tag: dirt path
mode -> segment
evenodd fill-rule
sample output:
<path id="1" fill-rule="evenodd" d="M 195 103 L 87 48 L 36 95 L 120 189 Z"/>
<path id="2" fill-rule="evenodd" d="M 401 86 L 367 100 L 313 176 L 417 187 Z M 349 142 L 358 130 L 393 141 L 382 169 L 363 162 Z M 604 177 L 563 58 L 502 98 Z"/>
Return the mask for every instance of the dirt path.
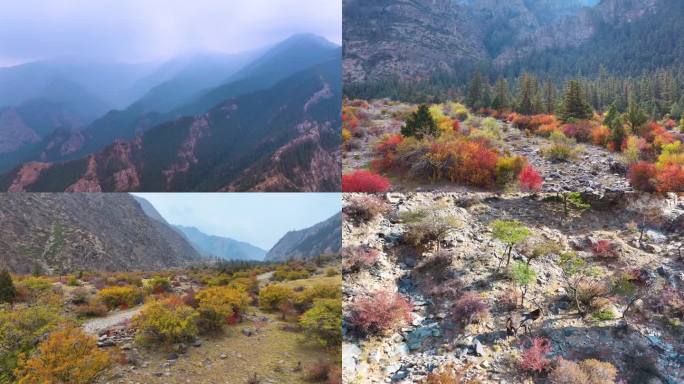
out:
<path id="1" fill-rule="evenodd" d="M 264 273 L 257 276 L 256 278 L 259 283 L 260 286 L 262 286 L 268 283 L 273 275 L 274 274 L 274 270 L 270 272 Z"/>
<path id="2" fill-rule="evenodd" d="M 119 311 L 102 318 L 97 318 L 84 322 L 82 326 L 85 332 L 92 334 L 98 334 L 102 331 L 114 326 L 130 320 L 140 312 L 143 306 L 139 306 L 134 308 L 122 311 Z"/>

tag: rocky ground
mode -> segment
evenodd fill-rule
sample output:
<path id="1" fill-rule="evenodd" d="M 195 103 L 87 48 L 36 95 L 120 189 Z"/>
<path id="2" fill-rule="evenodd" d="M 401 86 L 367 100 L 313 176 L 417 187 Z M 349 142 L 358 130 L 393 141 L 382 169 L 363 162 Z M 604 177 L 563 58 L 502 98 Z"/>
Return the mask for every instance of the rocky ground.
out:
<path id="1" fill-rule="evenodd" d="M 626 319 L 600 321 L 590 315 L 580 316 L 567 298 L 557 253 L 531 261 L 537 277 L 527 293 L 524 308 L 511 308 L 508 301 L 515 288 L 506 273 L 496 273 L 499 255 L 504 251 L 504 244 L 492 238 L 490 224 L 494 219 L 518 220 L 533 231 L 533 237 L 513 250 L 513 259 L 526 260 L 524 249 L 535 242 L 552 241 L 565 250 L 572 250 L 608 277 L 620 270 L 642 268 L 653 279 L 650 295 L 665 287 L 684 290 L 684 262 L 678 250 L 681 246 L 684 229 L 684 202 L 672 196 L 668 198 L 617 194 L 610 200 L 593 201 L 595 208 L 584 210 L 572 209 L 565 219 L 561 203 L 547 200 L 549 196 L 513 194 L 500 196 L 468 193 L 403 194 L 391 193 L 381 197 L 392 206 L 388 213 L 359 224 L 346 217 L 343 226 L 343 247 L 362 246 L 380 251 L 379 260 L 371 267 L 352 272 L 346 271 L 344 277 L 344 298 L 347 317 L 351 305 L 357 297 L 385 289 L 398 292 L 410 299 L 413 309 L 410 324 L 378 336 L 363 336 L 349 324 L 348 316 L 344 322 L 343 367 L 345 383 L 421 383 L 430 372 L 450 363 L 466 373 L 467 379 L 483 383 L 507 383 L 544 382 L 544 375 L 530 375 L 521 371 L 519 365 L 521 351 L 529 345 L 530 337 L 545 337 L 551 341 L 553 355 L 575 360 L 595 358 L 614 364 L 625 383 L 684 383 L 684 348 L 681 325 L 673 326 L 651 312 L 644 298 L 637 300 Z M 435 253 L 438 246 L 452 257 L 448 272 L 452 278 L 462 281 L 462 291 L 478 292 L 489 307 L 490 315 L 486 320 L 464 326 L 457 324 L 451 313 L 453 301 L 439 304 L 419 281 L 422 277 L 415 266 Z M 402 212 L 426 210 L 455 219 L 462 224 L 447 233 L 441 242 L 418 249 L 404 245 L 401 239 L 406 227 L 399 218 Z M 505 323 L 508 317 L 520 316 L 539 308 L 543 315 L 532 323 L 530 335 L 507 336 Z M 598 239 L 611 239 L 620 256 L 610 261 L 597 259 L 587 248 Z M 646 218 L 646 231 L 642 242 L 631 224 Z M 605 304 L 618 314 L 626 305 L 620 300 Z M 355 195 L 349 194 L 343 198 L 348 206 Z"/>
<path id="2" fill-rule="evenodd" d="M 630 191 L 631 188 L 624 176 L 624 167 L 621 167 L 619 155 L 597 146 L 590 145 L 578 146 L 579 153 L 575 159 L 565 162 L 553 162 L 543 158 L 542 149 L 551 143 L 547 138 L 534 136 L 528 137 L 521 131 L 512 127 L 509 123 L 500 121 L 501 137 L 498 150 L 527 157 L 529 162 L 538 170 L 544 179 L 543 192 L 569 191 L 582 192 L 609 192 Z M 376 100 L 369 103 L 369 108 L 362 111 L 365 117 L 359 121 L 359 130 L 364 132 L 363 137 L 353 139 L 354 144 L 352 149 L 343 155 L 343 172 L 347 173 L 368 166 L 373 157 L 372 150 L 374 143 L 384 134 L 399 133 L 403 122 L 394 117 L 397 113 L 409 111 L 416 106 L 408 104 L 393 102 L 386 100 Z M 394 190 L 400 192 L 420 191 L 427 192 L 452 192 L 477 191 L 472 188 L 441 182 L 434 184 L 427 184 L 391 176 Z M 482 119 L 476 116 L 472 120 Z"/>

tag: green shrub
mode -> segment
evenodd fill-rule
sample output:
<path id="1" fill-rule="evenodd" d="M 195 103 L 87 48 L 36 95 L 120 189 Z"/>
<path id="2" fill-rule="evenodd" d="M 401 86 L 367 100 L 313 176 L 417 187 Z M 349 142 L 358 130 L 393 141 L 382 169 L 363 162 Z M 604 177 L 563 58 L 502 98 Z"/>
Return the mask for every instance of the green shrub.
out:
<path id="1" fill-rule="evenodd" d="M 592 317 L 600 321 L 606 321 L 613 320 L 616 318 L 616 314 L 612 310 L 608 309 L 603 309 L 592 313 Z"/>
<path id="2" fill-rule="evenodd" d="M 80 283 L 78 279 L 74 276 L 70 276 L 67 281 L 67 285 L 73 287 L 81 286 L 80 285 Z"/>
<path id="3" fill-rule="evenodd" d="M 312 308 L 307 311 L 300 317 L 299 322 L 300 326 L 309 334 L 314 335 L 318 343 L 324 346 L 333 347 L 341 345 L 342 336 L 342 311 L 340 299 L 317 299 L 314 303 Z"/>
<path id="4" fill-rule="evenodd" d="M 112 287 L 104 288 L 98 292 L 98 296 L 102 303 L 104 303 L 109 309 L 120 308 L 125 309 L 136 305 L 142 303 L 143 299 L 143 292 L 136 287 L 130 286 L 125 286 L 121 287 Z"/>
<path id="5" fill-rule="evenodd" d="M 289 300 L 293 298 L 293 291 L 288 287 L 284 286 L 280 284 L 271 284 L 261 289 L 259 293 L 259 303 L 261 307 L 267 310 L 273 310 L 277 309 L 282 302 Z"/>
<path id="6" fill-rule="evenodd" d="M 189 341 L 195 338 L 199 333 L 197 322 L 199 315 L 194 309 L 177 301 L 169 299 L 170 300 L 156 300 L 146 304 L 141 312 L 133 321 L 137 328 L 136 341 L 143 345 L 153 345 L 159 343 L 170 345 L 176 343 Z"/>
<path id="7" fill-rule="evenodd" d="M 575 144 L 576 144 L 575 140 L 567 137 L 561 132 L 553 131 L 550 136 L 551 144 L 543 149 L 544 156 L 551 161 L 567 161 L 575 157 L 576 153 Z"/>
<path id="8" fill-rule="evenodd" d="M 10 274 L 7 270 L 3 270 L 0 274 L 0 303 L 10 303 L 14 301 L 16 297 L 17 293 L 16 289 L 13 283 L 12 278 Z"/>

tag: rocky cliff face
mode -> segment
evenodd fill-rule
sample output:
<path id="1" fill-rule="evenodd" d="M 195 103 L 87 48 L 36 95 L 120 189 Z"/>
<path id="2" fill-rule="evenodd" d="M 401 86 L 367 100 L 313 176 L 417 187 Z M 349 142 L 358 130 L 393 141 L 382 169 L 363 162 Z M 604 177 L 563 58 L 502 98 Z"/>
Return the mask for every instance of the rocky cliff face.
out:
<path id="1" fill-rule="evenodd" d="M 351 83 L 371 82 L 394 77 L 406 80 L 417 80 L 434 74 L 458 72 L 465 65 L 488 63 L 503 67 L 517 60 L 522 60 L 539 51 L 577 47 L 592 40 L 600 28 L 616 28 L 626 23 L 632 23 L 660 9 L 668 7 L 669 0 L 602 0 L 599 4 L 577 0 L 570 1 L 554 0 L 465 0 L 458 1 L 426 0 L 376 1 L 371 4 L 358 0 L 344 0 L 344 80 Z"/>
<path id="2" fill-rule="evenodd" d="M 342 239 L 341 238 L 341 212 L 330 218 L 309 228 L 296 231 L 291 231 L 284 235 L 272 249 L 265 256 L 265 261 L 286 261 L 292 259 L 311 259 L 325 253 L 336 253 L 340 252 Z"/>
<path id="3" fill-rule="evenodd" d="M 388 76 L 413 77 L 420 76 L 441 70 L 449 70 L 457 60 L 480 60 L 486 58 L 486 51 L 481 33 L 470 22 L 466 7 L 450 0 L 383 0 L 370 2 L 361 0 L 344 0 L 343 21 L 344 59 L 343 64 L 345 81 L 353 82 L 374 81 Z"/>
<path id="4" fill-rule="evenodd" d="M 198 260 L 200 256 L 185 239 L 165 224 L 149 218 L 132 196 L 125 194 L 51 194 L 24 193 L 20 194 L 3 194 L 0 198 L 0 244 L 3 250 L 0 254 L 0 264 L 17 273 L 29 273 L 36 268 L 55 274 L 86 270 L 122 271 L 129 270 L 152 270 L 183 266 Z"/>
<path id="5" fill-rule="evenodd" d="M 584 8 L 575 13 L 559 19 L 554 23 L 542 25 L 529 33 L 518 35 L 504 51 L 494 59 L 498 65 L 504 65 L 516 59 L 523 59 L 533 53 L 549 49 L 577 47 L 591 40 L 598 32 L 601 27 L 609 26 L 616 27 L 636 21 L 648 14 L 656 11 L 662 0 L 604 0 L 593 8 Z"/>

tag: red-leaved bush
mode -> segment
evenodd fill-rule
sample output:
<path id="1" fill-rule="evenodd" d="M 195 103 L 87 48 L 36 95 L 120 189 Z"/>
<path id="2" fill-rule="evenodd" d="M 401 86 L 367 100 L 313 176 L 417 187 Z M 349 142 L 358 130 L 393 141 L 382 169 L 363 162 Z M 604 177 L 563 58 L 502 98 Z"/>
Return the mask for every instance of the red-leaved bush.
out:
<path id="1" fill-rule="evenodd" d="M 355 195 L 350 197 L 348 204 L 344 206 L 342 210 L 346 218 L 357 224 L 369 221 L 379 215 L 386 214 L 390 209 L 390 205 L 386 203 L 383 199 L 377 196 L 363 194 L 365 195 Z"/>
<path id="2" fill-rule="evenodd" d="M 373 249 L 368 249 L 362 246 L 357 247 L 350 247 L 343 249 L 342 255 L 343 257 L 343 262 L 345 269 L 356 271 L 365 268 L 372 267 L 377 262 L 380 255 L 380 251 Z"/>
<path id="3" fill-rule="evenodd" d="M 536 169 L 531 165 L 527 164 L 523 169 L 519 175 L 518 179 L 519 179 L 520 188 L 524 191 L 537 192 L 541 190 L 541 186 L 543 182 L 543 179 Z"/>
<path id="4" fill-rule="evenodd" d="M 391 184 L 388 179 L 380 175 L 364 170 L 357 170 L 350 174 L 342 175 L 342 192 L 364 192 L 368 193 L 379 192 L 386 192 L 391 188 Z"/>
<path id="5" fill-rule="evenodd" d="M 403 140 L 403 136 L 397 134 L 384 136 L 375 144 L 374 153 L 374 159 L 372 162 L 372 168 L 377 171 L 393 170 L 396 165 L 397 147 Z"/>
<path id="6" fill-rule="evenodd" d="M 605 239 L 601 239 L 596 241 L 596 242 L 592 247 L 593 254 L 598 257 L 604 258 L 608 258 L 617 257 L 618 253 L 615 248 L 615 244 L 609 240 Z"/>
<path id="7" fill-rule="evenodd" d="M 677 164 L 667 164 L 656 174 L 657 190 L 661 192 L 684 192 L 684 168 Z"/>
<path id="8" fill-rule="evenodd" d="M 575 138 L 579 142 L 587 142 L 591 141 L 592 137 L 592 131 L 593 127 L 589 121 L 580 121 L 575 123 L 569 123 L 562 126 L 562 132 L 568 137 Z"/>
<path id="9" fill-rule="evenodd" d="M 482 321 L 489 317 L 489 309 L 487 305 L 477 293 L 471 292 L 466 292 L 455 302 L 453 309 L 453 315 L 455 319 L 465 325 L 470 324 L 474 321 Z"/>
<path id="10" fill-rule="evenodd" d="M 358 298 L 350 305 L 350 313 L 349 322 L 364 334 L 378 334 L 400 326 L 410 321 L 410 314 L 412 310 L 412 306 L 406 298 L 399 294 L 386 291 L 378 291 L 366 296 Z"/>
<path id="11" fill-rule="evenodd" d="M 656 165 L 647 162 L 641 161 L 630 166 L 628 173 L 628 178 L 632 187 L 637 190 L 645 192 L 655 192 L 657 187 L 657 182 L 656 178 L 657 174 L 657 170 Z"/>
<path id="12" fill-rule="evenodd" d="M 520 364 L 522 369 L 526 371 L 540 373 L 550 368 L 552 360 L 547 357 L 552 348 L 549 340 L 545 338 L 533 338 L 531 347 L 525 350 L 522 354 Z"/>

